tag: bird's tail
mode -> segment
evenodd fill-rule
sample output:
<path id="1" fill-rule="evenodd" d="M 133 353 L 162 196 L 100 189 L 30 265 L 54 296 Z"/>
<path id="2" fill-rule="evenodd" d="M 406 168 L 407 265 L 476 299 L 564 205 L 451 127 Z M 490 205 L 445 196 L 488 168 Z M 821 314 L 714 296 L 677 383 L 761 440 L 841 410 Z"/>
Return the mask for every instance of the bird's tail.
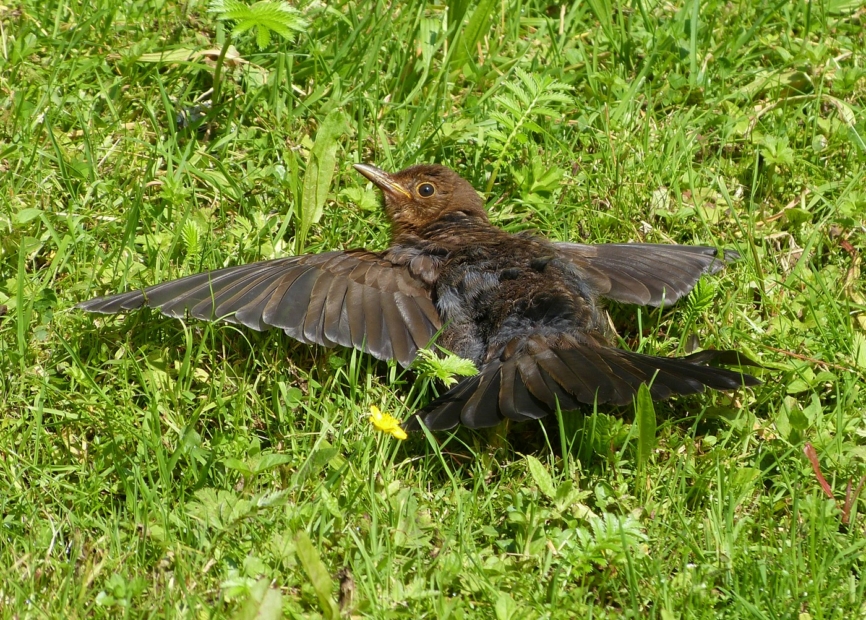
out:
<path id="1" fill-rule="evenodd" d="M 695 394 L 707 387 L 719 390 L 730 390 L 762 383 L 756 378 L 742 372 L 707 366 L 708 362 L 758 366 L 755 362 L 734 351 L 709 350 L 678 358 L 656 357 L 614 348 L 572 342 L 552 344 L 541 337 L 533 337 L 505 350 L 516 351 L 508 357 L 502 356 L 484 365 L 478 375 L 466 379 L 405 421 L 403 425 L 407 430 L 420 430 L 420 422 L 432 430 L 447 430 L 461 423 L 471 428 L 491 427 L 506 418 L 518 421 L 541 418 L 556 410 L 557 402 L 562 410 L 577 409 L 580 404 L 605 403 L 619 405 L 631 403 L 641 384 L 648 384 L 653 399 L 660 400 L 675 394 Z"/>

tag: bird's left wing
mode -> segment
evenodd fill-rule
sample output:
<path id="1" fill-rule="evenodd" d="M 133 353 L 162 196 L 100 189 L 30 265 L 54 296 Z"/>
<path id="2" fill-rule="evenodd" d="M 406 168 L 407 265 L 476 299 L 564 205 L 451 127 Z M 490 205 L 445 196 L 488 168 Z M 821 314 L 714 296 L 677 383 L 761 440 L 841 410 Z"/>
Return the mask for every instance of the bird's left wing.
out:
<path id="1" fill-rule="evenodd" d="M 562 256 L 572 262 L 593 285 L 600 296 L 616 301 L 641 305 L 670 305 L 689 293 L 702 275 L 715 273 L 724 267 L 726 263 L 739 258 L 739 253 L 733 250 L 725 250 L 721 255 L 714 247 L 700 246 L 656 244 L 606 244 L 592 245 L 564 242 L 554 244 Z"/>
<path id="2" fill-rule="evenodd" d="M 642 383 L 648 385 L 653 400 L 665 399 L 675 394 L 686 395 L 702 392 L 706 386 L 720 391 L 761 384 L 758 379 L 742 372 L 707 366 L 711 362 L 738 365 L 758 365 L 745 356 L 734 351 L 705 350 L 685 357 L 657 357 L 619 349 L 582 343 L 566 337 L 548 337 L 536 335 L 520 342 L 515 341 L 505 348 L 515 345 L 517 353 L 493 359 L 480 369 L 479 374 L 465 379 L 403 423 L 405 430 L 420 430 L 420 421 L 431 430 L 446 430 L 461 424 L 474 428 L 494 426 L 504 419 L 519 421 L 541 418 L 557 410 L 557 406 L 563 411 L 579 409 L 581 405 L 605 404 L 626 405 L 632 403 Z"/>
<path id="3" fill-rule="evenodd" d="M 339 345 L 358 348 L 381 359 L 395 359 L 404 366 L 410 365 L 419 349 L 427 345 L 442 325 L 427 286 L 413 277 L 405 266 L 394 265 L 377 254 L 362 249 L 282 258 L 193 275 L 140 290 L 81 302 L 77 307 L 91 312 L 112 313 L 149 306 L 177 319 L 186 316 L 208 320 L 225 320 L 260 330 L 276 327 L 302 342 L 330 346 Z"/>

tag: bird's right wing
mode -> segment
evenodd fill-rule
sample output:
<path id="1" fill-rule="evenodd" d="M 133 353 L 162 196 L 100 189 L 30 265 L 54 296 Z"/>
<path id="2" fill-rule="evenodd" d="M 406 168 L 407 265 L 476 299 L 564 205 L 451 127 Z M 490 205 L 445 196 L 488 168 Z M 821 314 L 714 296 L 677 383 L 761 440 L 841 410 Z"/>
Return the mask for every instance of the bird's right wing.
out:
<path id="1" fill-rule="evenodd" d="M 76 306 L 89 312 L 112 313 L 150 306 L 169 316 L 181 318 L 186 315 L 205 320 L 224 320 L 241 324 L 260 331 L 273 327 L 280 328 L 299 341 L 327 346 L 341 345 L 365 351 L 381 359 L 395 359 L 404 366 L 410 365 L 419 349 L 427 345 L 442 325 L 427 287 L 413 277 L 405 266 L 394 265 L 377 254 L 363 250 L 351 250 L 290 257 L 231 267 L 189 276 L 143 289 L 83 302 Z"/>
<path id="2" fill-rule="evenodd" d="M 727 262 L 738 259 L 740 254 L 733 250 L 725 250 L 721 257 L 715 247 L 701 246 L 654 244 L 608 244 L 592 245 L 564 242 L 554 244 L 562 256 L 577 266 L 601 296 L 616 301 L 641 305 L 670 305 L 689 293 L 702 275 L 719 271 Z"/>
<path id="3" fill-rule="evenodd" d="M 581 404 L 602 404 L 625 405 L 632 402 L 641 384 L 648 384 L 654 400 L 666 399 L 674 394 L 686 395 L 701 392 L 707 387 L 720 390 L 730 390 L 760 384 L 759 380 L 748 374 L 704 365 L 712 361 L 729 364 L 758 365 L 734 351 L 707 350 L 682 358 L 655 357 L 620 349 L 560 340 L 553 344 L 542 336 L 534 336 L 519 344 L 517 352 L 506 359 L 498 358 L 485 365 L 478 375 L 466 379 L 402 424 L 408 430 L 418 430 L 420 421 L 431 430 L 446 430 L 460 424 L 473 428 L 494 426 L 506 418 L 518 421 L 540 418 L 556 411 L 557 405 L 564 411 L 577 409 Z"/>

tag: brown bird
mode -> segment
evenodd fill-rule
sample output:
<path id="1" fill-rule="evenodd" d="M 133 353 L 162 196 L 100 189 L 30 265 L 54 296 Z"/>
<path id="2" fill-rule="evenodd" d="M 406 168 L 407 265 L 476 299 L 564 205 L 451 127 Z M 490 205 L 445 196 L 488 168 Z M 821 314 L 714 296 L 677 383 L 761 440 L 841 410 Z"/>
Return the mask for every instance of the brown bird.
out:
<path id="1" fill-rule="evenodd" d="M 282 258 L 208 272 L 130 292 L 83 302 L 78 308 L 107 314 L 151 305 L 168 316 L 233 321 L 261 331 L 276 326 L 301 342 L 354 347 L 381 359 L 393 359 L 409 367 L 420 348 L 428 346 L 441 329 L 436 344 L 476 363 L 480 374 L 465 379 L 403 423 L 406 429 L 418 429 L 420 421 L 433 430 L 449 429 L 460 423 L 473 428 L 493 426 L 505 418 L 516 420 L 538 419 L 560 408 L 567 411 L 588 403 L 630 404 L 641 384 L 649 384 L 653 399 L 700 392 L 706 387 L 729 390 L 761 383 L 748 374 L 707 366 L 707 362 L 750 363 L 734 352 L 710 350 L 679 358 L 654 357 L 612 347 L 600 298 L 641 305 L 669 305 L 688 294 L 702 274 L 716 272 L 739 254 L 727 249 L 721 257 L 713 247 L 642 244 L 586 244 L 550 241 L 530 233 L 510 234 L 490 224 L 482 199 L 469 183 L 442 165 L 416 165 L 392 174 L 370 165 L 356 164 L 355 168 L 384 192 L 384 208 L 392 226 L 392 245 L 382 253 L 360 249 Z"/>

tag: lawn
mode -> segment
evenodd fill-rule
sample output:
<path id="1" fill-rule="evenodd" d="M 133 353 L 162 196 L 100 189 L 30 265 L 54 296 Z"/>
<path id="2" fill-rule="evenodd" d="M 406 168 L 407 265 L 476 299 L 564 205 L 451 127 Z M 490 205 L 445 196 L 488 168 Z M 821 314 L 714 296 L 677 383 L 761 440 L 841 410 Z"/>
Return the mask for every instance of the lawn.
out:
<path id="1" fill-rule="evenodd" d="M 857 496 L 866 468 L 866 288 L 861 273 L 866 234 L 866 15 L 860 0 L 551 3 L 534 0 L 419 2 L 300 1 L 292 29 L 275 28 L 269 39 L 211 10 L 205 0 L 24 0 L 0 3 L 0 562 L 0 615 L 5 618 L 155 617 L 586 618 L 866 618 L 866 489 Z M 484 194 L 492 221 L 509 231 L 535 230 L 555 240 L 705 244 L 738 249 L 742 257 L 675 307 L 655 310 L 609 305 L 621 346 L 659 355 L 680 355 L 696 347 L 737 348 L 762 363 L 758 388 L 671 399 L 636 421 L 634 408 L 591 407 L 543 421 L 479 432 L 414 434 L 402 442 L 376 431 L 368 420 L 371 405 L 402 419 L 439 387 L 429 376 L 349 350 L 303 346 L 280 332 L 170 319 L 148 310 L 114 318 L 76 311 L 79 301 L 209 269 L 286 255 L 356 247 L 384 249 L 389 235 L 377 192 L 351 166 L 364 161 L 390 170 L 430 160 L 452 166 Z"/>

